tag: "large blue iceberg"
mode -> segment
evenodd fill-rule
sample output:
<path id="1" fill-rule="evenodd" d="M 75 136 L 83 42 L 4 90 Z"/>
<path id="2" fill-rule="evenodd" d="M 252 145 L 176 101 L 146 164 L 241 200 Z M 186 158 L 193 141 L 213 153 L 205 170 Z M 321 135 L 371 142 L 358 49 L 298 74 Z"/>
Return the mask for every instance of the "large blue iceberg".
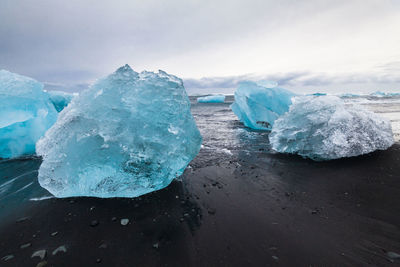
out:
<path id="1" fill-rule="evenodd" d="M 209 96 L 199 97 L 197 98 L 197 102 L 202 103 L 224 103 L 225 99 L 225 96 L 223 95 L 211 95 Z"/>
<path id="2" fill-rule="evenodd" d="M 341 99 L 335 96 L 321 96 L 319 97 L 296 97 L 290 111 L 276 120 L 269 137 L 272 148 L 279 152 L 297 154 L 315 160 L 328 160 L 365 154 L 377 150 L 382 150 L 386 149 L 392 145 L 394 141 L 390 122 L 374 113 L 366 110 L 360 106 L 347 104 Z"/>
<path id="3" fill-rule="evenodd" d="M 57 113 L 49 99 L 49 95 L 43 91 L 43 85 L 37 81 L 33 79 L 3 70 L 0 70 L 0 158 L 12 158 L 35 153 L 35 143 L 57 119 Z"/>
<path id="4" fill-rule="evenodd" d="M 240 83 L 234 95 L 235 101 L 230 107 L 244 125 L 250 128 L 261 130 L 270 130 L 278 117 L 288 111 L 291 104 L 291 99 L 294 95 L 293 93 L 285 89 L 277 87 L 277 83 L 268 81 L 257 82 L 245 81 Z"/>
<path id="5" fill-rule="evenodd" d="M 43 157 L 38 176 L 40 185 L 57 197 L 84 196 L 107 197 L 134 197 L 166 187 L 175 178 L 181 175 L 190 161 L 196 156 L 199 151 L 202 139 L 191 113 L 189 100 L 181 79 L 161 71 L 157 73 L 147 72 L 137 73 L 126 64 L 107 77 L 100 80 L 79 95 L 60 113 L 57 121 L 37 144 L 37 153 Z"/>
<path id="6" fill-rule="evenodd" d="M 48 93 L 50 97 L 50 99 L 54 106 L 58 113 L 59 112 L 60 112 L 70 103 L 74 96 L 74 94 L 61 91 L 48 91 Z"/>

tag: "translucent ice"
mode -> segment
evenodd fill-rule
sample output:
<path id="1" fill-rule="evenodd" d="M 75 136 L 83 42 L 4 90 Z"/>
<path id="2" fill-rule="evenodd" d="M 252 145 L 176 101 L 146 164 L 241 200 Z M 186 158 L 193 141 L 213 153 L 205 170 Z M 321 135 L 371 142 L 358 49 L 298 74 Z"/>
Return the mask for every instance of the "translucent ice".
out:
<path id="1" fill-rule="evenodd" d="M 290 111 L 276 120 L 269 137 L 273 149 L 279 152 L 299 154 L 299 155 L 316 160 L 326 160 L 356 156 L 363 154 L 369 153 L 375 150 L 382 150 L 386 149 L 392 145 L 394 141 L 390 122 L 374 113 L 356 105 L 349 105 L 339 98 L 334 96 L 321 96 L 319 97 L 296 97 Z"/>
<path id="2" fill-rule="evenodd" d="M 400 93 L 392 92 L 387 92 L 378 91 L 374 92 L 370 94 L 371 96 L 380 97 L 385 97 L 400 96 Z"/>
<path id="3" fill-rule="evenodd" d="M 322 93 L 316 92 L 318 93 L 314 93 L 310 95 L 317 96 L 325 96 L 328 94 L 324 93 Z"/>
<path id="4" fill-rule="evenodd" d="M 149 72 L 136 73 L 127 64 L 109 76 L 97 82 L 78 96 L 60 113 L 57 121 L 37 144 L 37 153 L 44 158 L 39 170 L 39 184 L 58 197 L 81 196 L 110 197 L 134 197 L 166 187 L 174 178 L 182 174 L 188 164 L 198 153 L 201 143 L 201 137 L 190 111 L 190 103 L 181 79 L 161 71 L 157 73 Z"/>
<path id="5" fill-rule="evenodd" d="M 0 70 L 0 158 L 11 158 L 35 153 L 35 143 L 57 119 L 57 113 L 49 99 L 49 95 L 43 91 L 43 85 L 33 79 L 3 70 Z"/>
<path id="6" fill-rule="evenodd" d="M 202 103 L 223 103 L 225 100 L 225 96 L 223 95 L 211 95 L 209 96 L 201 97 L 197 98 L 197 102 Z"/>
<path id="7" fill-rule="evenodd" d="M 270 130 L 275 121 L 279 116 L 288 111 L 291 102 L 291 98 L 295 95 L 293 93 L 285 89 L 277 87 L 277 83 L 268 81 L 262 81 L 257 83 L 249 81 L 244 81 L 239 84 L 239 86 L 235 92 L 235 102 L 230 106 L 239 119 L 246 126 L 255 129 L 266 130 Z"/>
<path id="8" fill-rule="evenodd" d="M 49 96 L 50 94 L 50 99 L 54 106 L 57 111 L 58 112 L 62 111 L 71 101 L 74 96 L 74 94 L 61 91 L 48 91 Z"/>

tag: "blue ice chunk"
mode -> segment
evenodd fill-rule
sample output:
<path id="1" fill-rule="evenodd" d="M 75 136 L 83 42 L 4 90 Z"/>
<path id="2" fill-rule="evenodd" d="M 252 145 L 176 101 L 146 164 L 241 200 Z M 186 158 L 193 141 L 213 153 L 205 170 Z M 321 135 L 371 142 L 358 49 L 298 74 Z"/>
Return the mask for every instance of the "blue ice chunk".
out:
<path id="1" fill-rule="evenodd" d="M 392 130 L 390 122 L 374 113 L 366 110 L 362 106 L 346 104 L 342 99 L 335 96 L 322 96 L 318 97 L 296 97 L 293 104 L 288 112 L 276 120 L 269 137 L 272 148 L 279 152 L 297 154 L 315 160 L 328 160 L 346 157 L 356 156 L 369 153 L 376 150 L 383 150 L 389 148 L 394 142 Z"/>
<path id="2" fill-rule="evenodd" d="M 57 113 L 49 99 L 49 95 L 43 91 L 43 85 L 36 80 L 4 70 L 0 70 L 0 158 L 12 158 L 35 153 L 35 144 L 40 137 L 44 135 L 45 131 L 57 120 Z"/>
<path id="3" fill-rule="evenodd" d="M 74 94 L 61 91 L 48 91 L 48 93 L 50 97 L 50 99 L 54 106 L 58 113 L 59 112 L 60 112 L 70 103 L 74 96 Z"/>
<path id="4" fill-rule="evenodd" d="M 339 95 L 339 97 L 344 98 L 353 98 L 360 97 L 360 95 L 351 93 L 343 93 Z"/>
<path id="5" fill-rule="evenodd" d="M 386 95 L 386 93 L 381 91 L 376 91 L 370 94 L 372 96 L 381 97 L 385 97 Z"/>
<path id="6" fill-rule="evenodd" d="M 310 95 L 317 96 L 325 96 L 328 94 L 324 93 L 322 93 L 316 92 L 318 93 L 314 93 Z"/>
<path id="7" fill-rule="evenodd" d="M 276 119 L 281 115 L 288 111 L 291 104 L 291 99 L 295 94 L 285 89 L 277 87 L 277 83 L 268 81 L 255 82 L 249 81 L 245 81 L 240 83 L 235 93 L 235 102 L 230 106 L 241 122 L 243 122 L 245 126 L 255 129 L 264 130 L 270 130 Z"/>
<path id="8" fill-rule="evenodd" d="M 400 93 L 392 92 L 387 92 L 377 91 L 372 93 L 371 92 L 370 96 L 381 97 L 387 97 L 400 96 Z"/>
<path id="9" fill-rule="evenodd" d="M 166 187 L 175 178 L 181 175 L 190 161 L 196 156 L 200 148 L 202 138 L 191 114 L 190 103 L 181 79 L 161 71 L 157 73 L 147 72 L 137 73 L 126 64 L 107 77 L 99 80 L 92 86 L 81 93 L 60 113 L 57 121 L 37 144 L 37 151 L 43 158 L 38 177 L 40 185 L 57 197 L 84 196 L 107 197 L 134 197 Z"/>
<path id="10" fill-rule="evenodd" d="M 225 99 L 225 96 L 223 95 L 208 95 L 210 96 L 199 97 L 197 98 L 197 102 L 202 103 L 224 103 Z"/>

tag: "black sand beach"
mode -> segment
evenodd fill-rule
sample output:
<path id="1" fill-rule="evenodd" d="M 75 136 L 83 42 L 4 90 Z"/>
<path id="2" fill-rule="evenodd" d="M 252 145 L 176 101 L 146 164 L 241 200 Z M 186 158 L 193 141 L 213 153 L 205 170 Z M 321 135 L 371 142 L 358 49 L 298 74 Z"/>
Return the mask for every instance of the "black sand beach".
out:
<path id="1" fill-rule="evenodd" d="M 241 126 L 231 113 L 227 105 L 215 106 L 203 112 L 194 104 L 193 113 L 204 138 L 202 150 L 186 170 L 182 178 L 164 189 L 135 199 L 117 198 L 113 199 L 79 198 L 58 199 L 52 198 L 39 201 L 26 201 L 22 204 L 10 196 L 0 203 L 2 214 L 0 224 L 0 266 L 45 266 L 84 266 L 400 266 L 400 261 L 393 252 L 400 254 L 400 144 L 396 144 L 386 151 L 380 151 L 364 156 L 324 162 L 315 162 L 295 156 L 277 154 L 269 150 L 267 133 L 250 131 Z M 11 164 L 16 172 L 31 172 L 31 176 L 36 176 L 40 158 L 0 162 L 0 169 L 5 173 Z M 31 257 L 37 250 L 46 250 L 45 258 Z M 41 190 L 36 181 L 29 187 Z M 122 225 L 120 219 L 129 219 L 128 225 Z M 54 251 L 60 247 L 59 251 L 53 255 Z"/>

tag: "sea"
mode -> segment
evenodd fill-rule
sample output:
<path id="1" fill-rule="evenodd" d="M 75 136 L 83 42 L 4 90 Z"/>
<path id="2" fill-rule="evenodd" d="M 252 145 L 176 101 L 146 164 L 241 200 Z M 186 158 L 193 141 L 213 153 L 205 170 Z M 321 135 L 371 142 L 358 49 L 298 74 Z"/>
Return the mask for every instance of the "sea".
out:
<path id="1" fill-rule="evenodd" d="M 226 157 L 241 158 L 248 156 L 255 152 L 262 151 L 269 153 L 276 153 L 271 150 L 268 138 L 268 132 L 262 131 L 256 131 L 246 128 L 238 120 L 230 108 L 234 100 L 233 95 L 227 95 L 224 103 L 197 103 L 197 96 L 190 96 L 192 113 L 203 138 L 199 159 L 191 163 L 190 167 L 201 167 L 218 164 L 222 159 L 226 159 Z M 41 162 L 41 158 L 34 156 L 15 159 L 6 159 L 0 160 L 0 220 L 23 205 L 27 202 L 41 201 L 54 197 L 39 185 L 37 180 L 38 172 Z M 396 142 L 400 142 L 400 96 L 352 96 L 343 98 L 347 104 L 358 104 L 390 120 Z"/>

